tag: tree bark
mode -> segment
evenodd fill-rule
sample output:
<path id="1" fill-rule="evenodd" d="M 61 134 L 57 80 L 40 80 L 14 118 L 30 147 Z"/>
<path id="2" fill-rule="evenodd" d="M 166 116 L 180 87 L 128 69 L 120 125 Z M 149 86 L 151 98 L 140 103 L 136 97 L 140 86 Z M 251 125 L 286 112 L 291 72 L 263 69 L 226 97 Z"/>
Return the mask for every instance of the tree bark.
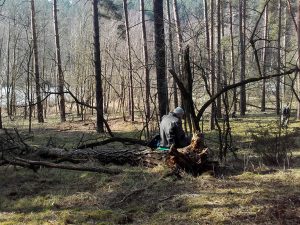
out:
<path id="1" fill-rule="evenodd" d="M 105 146 L 90 148 L 81 149 L 77 149 L 70 151 L 65 151 L 64 149 L 52 148 L 47 148 L 39 149 L 36 154 L 40 157 L 44 159 L 53 159 L 57 160 L 60 159 L 77 160 L 92 159 L 90 158 L 96 159 L 103 164 L 108 164 L 112 163 L 117 165 L 121 165 L 128 164 L 132 166 L 136 166 L 140 165 L 152 167 L 164 162 L 162 160 L 167 153 L 167 151 L 154 151 L 147 147 L 136 145 L 130 145 L 128 148 L 122 145 L 117 147 L 119 148 L 117 150 L 115 146 Z"/>

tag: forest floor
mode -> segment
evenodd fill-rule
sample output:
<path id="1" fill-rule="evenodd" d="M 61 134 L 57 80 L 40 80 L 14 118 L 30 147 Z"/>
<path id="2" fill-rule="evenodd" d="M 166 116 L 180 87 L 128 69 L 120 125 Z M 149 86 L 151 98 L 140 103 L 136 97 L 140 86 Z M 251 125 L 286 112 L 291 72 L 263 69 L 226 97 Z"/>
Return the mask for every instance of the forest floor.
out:
<path id="1" fill-rule="evenodd" d="M 292 120 L 288 130 L 281 130 L 282 136 L 286 136 L 280 146 L 286 146 L 289 151 L 289 159 L 276 165 L 268 165 L 261 156 L 263 153 L 271 151 L 278 132 L 278 118 L 271 114 L 249 116 L 232 121 L 232 126 L 234 145 L 240 149 L 236 152 L 240 160 L 235 160 L 229 152 L 227 162 L 221 168 L 220 174 L 216 177 L 207 173 L 196 178 L 184 173 L 181 179 L 173 177 L 160 178 L 169 170 L 163 165 L 152 168 L 106 165 L 107 167 L 122 169 L 122 173 L 114 176 L 94 173 L 41 168 L 37 173 L 20 168 L 10 167 L 0 167 L 0 224 L 135 224 L 282 224 L 300 224 L 300 123 Z M 85 122 L 75 121 L 59 124 L 50 118 L 43 126 L 34 124 L 33 133 L 27 141 L 30 145 L 43 145 L 50 144 L 68 148 L 74 148 L 85 140 L 94 141 L 103 138 L 94 132 L 94 126 L 92 122 Z M 133 137 L 138 135 L 139 123 L 132 123 L 115 120 L 110 122 L 112 129 L 121 135 Z M 216 132 L 206 131 L 207 144 L 217 155 Z M 17 126 L 21 132 L 25 132 L 27 128 L 26 122 L 16 122 L 6 123 L 11 127 Z M 144 190 L 130 196 L 135 190 Z"/>

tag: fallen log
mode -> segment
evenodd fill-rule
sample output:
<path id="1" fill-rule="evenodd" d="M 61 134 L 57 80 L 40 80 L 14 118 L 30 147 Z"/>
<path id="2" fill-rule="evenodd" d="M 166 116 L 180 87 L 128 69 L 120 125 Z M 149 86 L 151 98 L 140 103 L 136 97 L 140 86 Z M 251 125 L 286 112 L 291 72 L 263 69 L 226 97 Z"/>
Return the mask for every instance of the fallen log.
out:
<path id="1" fill-rule="evenodd" d="M 117 145 L 119 146 L 114 145 L 98 146 L 98 147 L 82 149 L 78 149 L 66 151 L 65 149 L 53 148 L 40 148 L 34 153 L 34 157 L 39 157 L 43 159 L 50 159 L 58 161 L 62 159 L 68 159 L 68 161 L 89 160 L 97 160 L 103 164 L 110 164 L 123 165 L 128 164 L 132 166 L 136 166 L 140 165 L 142 166 L 153 167 L 163 163 L 165 158 L 168 153 L 167 151 L 156 151 L 144 146 L 137 145 L 133 145 L 129 147 L 121 144 Z"/>

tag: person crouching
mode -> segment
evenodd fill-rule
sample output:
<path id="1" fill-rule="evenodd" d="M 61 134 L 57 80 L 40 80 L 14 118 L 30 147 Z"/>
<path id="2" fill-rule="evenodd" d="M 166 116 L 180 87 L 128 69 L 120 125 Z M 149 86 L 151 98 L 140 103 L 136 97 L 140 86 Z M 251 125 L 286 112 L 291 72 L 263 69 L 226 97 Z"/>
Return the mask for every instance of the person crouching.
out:
<path id="1" fill-rule="evenodd" d="M 171 112 L 167 115 L 163 116 L 160 125 L 160 147 L 169 148 L 174 144 L 176 148 L 181 148 L 185 147 L 189 145 L 189 140 L 186 136 L 184 131 L 182 127 L 182 119 L 184 115 L 184 111 L 181 107 L 177 107 Z"/>

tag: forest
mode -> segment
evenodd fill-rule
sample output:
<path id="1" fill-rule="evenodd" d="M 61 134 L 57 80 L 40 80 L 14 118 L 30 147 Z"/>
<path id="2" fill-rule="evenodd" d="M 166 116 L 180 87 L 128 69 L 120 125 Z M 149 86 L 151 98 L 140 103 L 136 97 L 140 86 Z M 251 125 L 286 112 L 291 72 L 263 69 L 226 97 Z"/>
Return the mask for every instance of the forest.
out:
<path id="1" fill-rule="evenodd" d="M 60 0 L 0 0 L 0 224 L 214 224 L 300 224 L 300 77 L 299 73 L 300 39 L 300 1 L 292 0 Z M 180 137 L 189 143 L 180 146 Z M 162 144 L 166 138 L 168 145 Z"/>

